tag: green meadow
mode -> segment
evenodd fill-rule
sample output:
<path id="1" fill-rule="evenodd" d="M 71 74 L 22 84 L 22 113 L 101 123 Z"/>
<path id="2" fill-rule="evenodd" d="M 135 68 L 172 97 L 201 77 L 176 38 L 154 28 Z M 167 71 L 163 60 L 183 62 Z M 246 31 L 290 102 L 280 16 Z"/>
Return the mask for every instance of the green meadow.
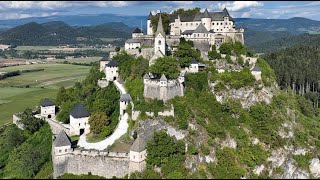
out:
<path id="1" fill-rule="evenodd" d="M 23 73 L 21 75 L 0 80 L 0 125 L 10 122 L 12 122 L 12 114 L 18 112 L 22 111 L 27 107 L 34 108 L 39 104 L 41 99 L 46 97 L 51 98 L 55 98 L 58 88 L 62 86 L 66 87 L 70 87 L 76 82 L 82 80 L 89 71 L 91 67 L 89 66 L 85 66 L 66 64 L 33 64 L 31 65 L 25 65 L 2 68 L 0 70 L 2 72 L 7 72 L 16 70 L 37 69 L 44 69 L 43 71 Z M 16 87 L 14 86 L 20 86 L 23 88 Z M 25 87 L 29 84 L 28 88 Z"/>

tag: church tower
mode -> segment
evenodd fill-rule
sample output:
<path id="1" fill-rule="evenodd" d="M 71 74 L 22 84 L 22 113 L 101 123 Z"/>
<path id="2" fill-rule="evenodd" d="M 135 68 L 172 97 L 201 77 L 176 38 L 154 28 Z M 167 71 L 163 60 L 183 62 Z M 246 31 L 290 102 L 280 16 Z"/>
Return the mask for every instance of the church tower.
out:
<path id="1" fill-rule="evenodd" d="M 165 49 L 166 45 L 164 44 L 166 44 L 165 33 L 163 27 L 161 15 L 161 12 L 159 15 L 159 19 L 156 34 L 155 32 L 154 47 L 155 48 L 154 51 L 155 53 L 159 51 L 160 50 L 165 56 L 166 52 Z"/>

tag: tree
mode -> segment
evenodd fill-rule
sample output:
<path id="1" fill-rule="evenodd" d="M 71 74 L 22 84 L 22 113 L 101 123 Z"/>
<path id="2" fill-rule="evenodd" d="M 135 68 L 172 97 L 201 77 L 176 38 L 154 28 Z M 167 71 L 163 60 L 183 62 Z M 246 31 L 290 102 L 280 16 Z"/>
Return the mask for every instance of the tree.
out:
<path id="1" fill-rule="evenodd" d="M 25 129 L 31 134 L 32 134 L 37 131 L 43 126 L 45 120 L 39 119 L 33 116 L 32 111 L 30 108 L 26 108 L 28 109 L 24 110 L 20 116 L 21 120 L 20 122 L 24 125 Z"/>
<path id="2" fill-rule="evenodd" d="M 179 75 L 178 62 L 174 57 L 170 57 L 166 56 L 167 57 L 164 57 L 156 59 L 156 60 L 155 64 L 154 64 L 149 67 L 149 71 L 154 74 L 158 77 L 162 77 L 161 76 L 163 73 L 167 78 L 172 79 L 174 79 L 178 77 Z"/>
<path id="3" fill-rule="evenodd" d="M 57 105 L 61 105 L 63 103 L 61 102 L 66 102 L 68 98 L 68 95 L 65 88 L 63 87 L 64 86 L 60 87 L 57 93 L 56 98 Z"/>
<path id="4" fill-rule="evenodd" d="M 93 114 L 92 114 L 89 119 L 90 129 L 91 132 L 95 134 L 99 134 L 103 129 L 106 126 L 110 124 L 110 120 L 106 115 L 105 113 L 101 112 L 97 112 Z"/>
<path id="5" fill-rule="evenodd" d="M 226 42 L 222 44 L 221 43 L 219 50 L 221 54 L 232 55 L 231 53 L 233 48 L 232 45 L 232 43 L 230 42 Z"/>
<path id="6" fill-rule="evenodd" d="M 200 12 L 201 8 L 197 7 L 196 7 L 192 9 L 188 9 L 186 10 L 182 8 L 180 8 L 174 11 L 173 14 L 198 14 L 196 13 Z"/>
<path id="7" fill-rule="evenodd" d="M 170 21 L 169 14 L 164 12 L 161 12 L 161 16 L 163 25 L 163 28 L 166 34 L 168 34 L 170 31 L 170 27 L 169 25 Z M 151 19 L 151 25 L 154 33 L 155 32 L 157 31 L 158 22 L 159 18 L 158 14 L 157 16 L 152 16 Z"/>
<path id="8" fill-rule="evenodd" d="M 180 66 L 183 67 L 187 67 L 190 65 L 192 57 L 193 58 L 197 59 L 195 60 L 200 60 L 200 53 L 193 48 L 193 42 L 188 40 L 187 42 L 184 38 L 180 38 L 180 42 L 177 48 L 177 50 L 174 54 L 174 56 L 178 58 Z"/>
<path id="9" fill-rule="evenodd" d="M 119 52 L 120 51 L 120 47 L 118 45 L 115 49 L 116 52 Z"/>
<path id="10" fill-rule="evenodd" d="M 210 60 L 221 59 L 221 54 L 217 52 L 215 51 L 217 50 L 213 50 L 208 52 L 208 56 Z"/>

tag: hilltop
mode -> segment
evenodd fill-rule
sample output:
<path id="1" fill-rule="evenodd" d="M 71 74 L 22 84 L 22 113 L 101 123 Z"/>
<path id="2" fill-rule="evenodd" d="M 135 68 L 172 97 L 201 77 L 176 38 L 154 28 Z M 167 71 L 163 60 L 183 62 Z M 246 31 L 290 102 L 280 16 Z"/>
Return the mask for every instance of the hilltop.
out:
<path id="1" fill-rule="evenodd" d="M 77 44 L 81 43 L 92 44 L 99 43 L 101 44 L 106 43 L 100 38 L 122 38 L 124 39 L 130 37 L 131 33 L 133 29 L 122 23 L 107 23 L 95 26 L 72 27 L 65 23 L 60 21 L 51 21 L 44 23 L 40 24 L 35 22 L 32 22 L 12 28 L 0 34 L 0 42 L 5 44 L 24 45 L 39 45 L 43 46 L 50 45 L 73 44 Z"/>

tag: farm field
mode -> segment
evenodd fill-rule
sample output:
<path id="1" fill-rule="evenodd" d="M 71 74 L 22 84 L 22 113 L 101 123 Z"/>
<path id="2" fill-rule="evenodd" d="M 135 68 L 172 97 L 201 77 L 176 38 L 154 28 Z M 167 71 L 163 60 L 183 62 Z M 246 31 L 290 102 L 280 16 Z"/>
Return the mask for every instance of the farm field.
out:
<path id="1" fill-rule="evenodd" d="M 81 48 L 69 48 L 67 47 L 65 48 L 57 46 L 17 46 L 15 49 L 18 51 L 58 51 L 71 52 L 77 50 L 77 51 L 86 50 L 91 50 L 95 49 L 100 50 L 107 52 L 114 51 L 115 49 L 115 47 L 108 47 L 100 49 L 96 48 L 87 47 Z"/>
<path id="2" fill-rule="evenodd" d="M 31 65 L 24 65 L 2 68 L 1 69 L 2 72 L 26 69 L 38 69 L 42 68 L 45 70 L 43 71 L 24 73 L 18 76 L 7 78 L 3 80 L 0 80 L 0 125 L 10 122 L 12 122 L 12 114 L 18 112 L 22 111 L 27 107 L 33 108 L 39 105 L 41 99 L 46 97 L 51 98 L 55 98 L 58 88 L 62 86 L 67 87 L 71 87 L 75 82 L 80 81 L 84 78 L 89 71 L 91 67 L 89 66 L 85 66 L 65 64 L 33 64 Z M 9 86 L 25 86 L 27 85 L 31 86 L 29 88 L 25 88 L 11 87 Z"/>

